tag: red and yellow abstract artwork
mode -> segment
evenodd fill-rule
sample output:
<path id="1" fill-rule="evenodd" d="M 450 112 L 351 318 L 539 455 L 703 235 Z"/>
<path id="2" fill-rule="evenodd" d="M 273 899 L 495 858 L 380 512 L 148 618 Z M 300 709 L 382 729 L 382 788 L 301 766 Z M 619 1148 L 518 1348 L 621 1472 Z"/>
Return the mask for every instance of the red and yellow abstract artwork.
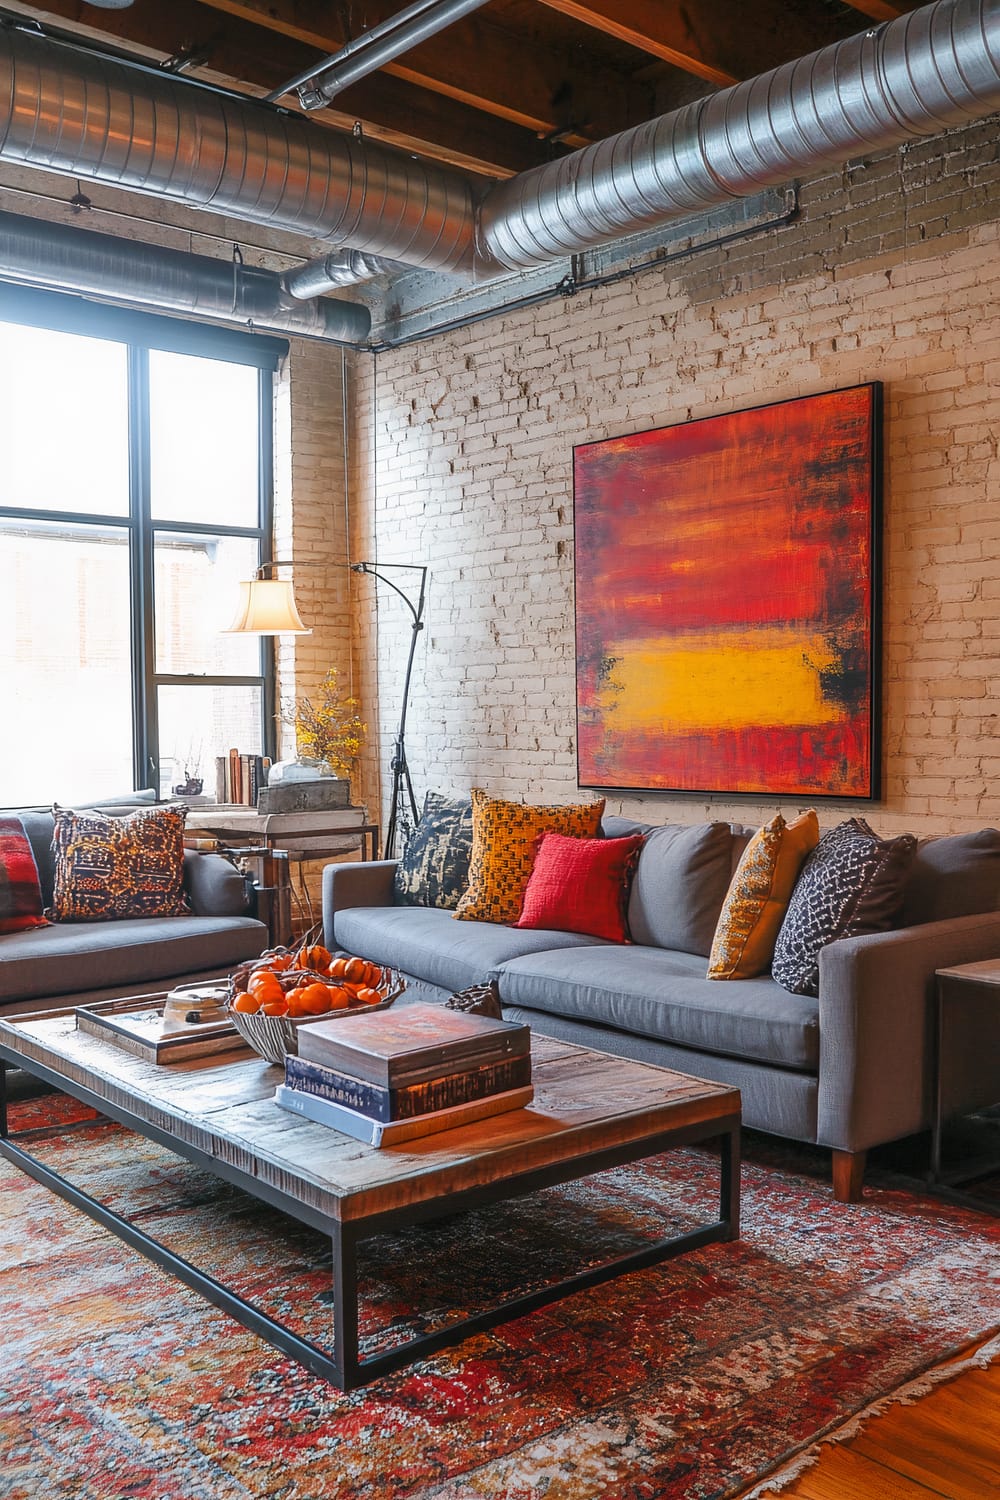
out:
<path id="1" fill-rule="evenodd" d="M 864 798 L 877 796 L 875 619 L 880 448 L 881 385 L 873 383 L 577 447 L 574 460 L 579 782 L 585 787 Z"/>

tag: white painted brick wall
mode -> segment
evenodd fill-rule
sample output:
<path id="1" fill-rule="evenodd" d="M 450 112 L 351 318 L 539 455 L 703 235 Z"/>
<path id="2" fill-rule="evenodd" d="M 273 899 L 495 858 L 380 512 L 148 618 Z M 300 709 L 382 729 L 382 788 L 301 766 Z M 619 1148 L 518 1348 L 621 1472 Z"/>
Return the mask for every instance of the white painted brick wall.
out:
<path id="1" fill-rule="evenodd" d="M 502 795 L 554 802 L 579 798 L 575 758 L 572 485 L 572 444 L 876 379 L 885 383 L 884 797 L 880 805 L 834 803 L 820 810 L 824 822 L 861 810 L 882 830 L 943 831 L 1000 822 L 996 701 L 1000 680 L 1000 254 L 995 157 L 992 201 L 968 212 L 966 159 L 983 160 L 989 124 L 868 163 L 805 185 L 801 224 L 724 252 L 705 250 L 681 266 L 481 324 L 379 357 L 374 392 L 370 357 L 351 359 L 353 544 L 384 560 L 425 560 L 431 568 L 426 633 L 418 651 L 407 748 L 416 787 L 458 792 L 480 784 Z M 365 701 L 379 701 L 384 767 L 397 711 L 407 635 L 403 609 L 380 592 L 359 598 L 356 639 Z M 609 799 L 613 808 L 656 821 L 696 821 L 706 815 L 753 823 L 790 804 L 760 800 L 652 795 Z M 366 761 L 366 785 L 374 787 L 375 747 Z"/>

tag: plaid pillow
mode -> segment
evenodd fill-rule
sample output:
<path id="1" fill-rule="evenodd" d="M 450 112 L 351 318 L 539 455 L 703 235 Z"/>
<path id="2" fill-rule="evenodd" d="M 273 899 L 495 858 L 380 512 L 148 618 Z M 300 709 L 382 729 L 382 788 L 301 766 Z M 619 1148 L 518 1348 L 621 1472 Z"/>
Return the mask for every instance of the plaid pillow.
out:
<path id="1" fill-rule="evenodd" d="M 183 836 L 187 807 L 159 807 L 140 810 L 125 817 L 108 817 L 96 811 L 81 812 L 54 807 L 55 876 L 51 915 L 55 921 L 85 921 L 183 915 L 190 910 L 183 888 Z"/>
<path id="2" fill-rule="evenodd" d="M 10 933 L 48 925 L 44 916 L 38 871 L 29 841 L 19 817 L 0 817 L 0 933 Z"/>

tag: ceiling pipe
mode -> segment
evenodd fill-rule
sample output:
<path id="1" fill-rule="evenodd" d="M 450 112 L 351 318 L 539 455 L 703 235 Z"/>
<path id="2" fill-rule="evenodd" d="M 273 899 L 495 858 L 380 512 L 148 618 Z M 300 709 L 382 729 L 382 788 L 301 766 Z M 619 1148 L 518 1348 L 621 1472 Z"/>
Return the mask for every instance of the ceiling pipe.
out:
<path id="1" fill-rule="evenodd" d="M 296 90 L 301 105 L 307 110 L 322 109 L 343 90 L 444 29 L 457 20 L 483 7 L 489 0 L 417 0 L 412 5 L 361 34 L 329 57 L 297 75 L 282 87 L 267 95 L 266 100 L 273 102 Z"/>
<path id="2" fill-rule="evenodd" d="M 297 115 L 129 60 L 108 56 L 18 27 L 0 26 L 0 157 L 74 177 L 98 181 L 309 237 L 447 271 L 471 267 L 474 236 L 474 201 L 471 183 L 457 172 L 428 165 L 368 141 L 322 129 Z"/>
<path id="3" fill-rule="evenodd" d="M 364 283 L 383 275 L 399 274 L 407 268 L 400 263 L 354 250 L 334 251 L 328 255 L 308 262 L 281 276 L 282 286 L 288 295 L 297 299 L 315 298 L 344 287 Z"/>
<path id="4" fill-rule="evenodd" d="M 701 211 L 862 154 L 880 150 L 989 114 L 1000 107 L 1000 0 L 940 0 L 879 27 L 828 47 L 494 187 L 481 204 L 478 249 L 483 263 L 521 270 L 606 244 L 637 231 Z"/>
<path id="5" fill-rule="evenodd" d="M 493 187 L 478 208 L 469 182 L 454 171 L 428 166 L 364 140 L 319 129 L 301 117 L 149 68 L 17 29 L 0 31 L 0 157 L 151 194 L 414 265 L 446 272 L 473 272 L 481 279 L 555 261 L 850 159 L 990 114 L 1000 107 L 1000 0 L 939 0 L 932 5 Z"/>
<path id="6" fill-rule="evenodd" d="M 366 306 L 327 299 L 311 302 L 291 301 L 274 272 L 0 211 L 0 279 L 29 285 L 68 290 L 131 306 L 167 310 L 260 331 L 299 335 L 355 346 L 366 341 L 372 320 Z"/>

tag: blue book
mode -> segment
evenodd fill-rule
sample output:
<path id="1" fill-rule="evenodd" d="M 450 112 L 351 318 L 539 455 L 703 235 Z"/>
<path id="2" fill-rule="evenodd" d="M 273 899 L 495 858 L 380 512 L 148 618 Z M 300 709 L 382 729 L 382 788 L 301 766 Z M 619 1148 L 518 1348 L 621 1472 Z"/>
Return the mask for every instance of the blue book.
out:
<path id="1" fill-rule="evenodd" d="M 299 1056 L 289 1055 L 285 1061 L 285 1086 L 342 1105 L 383 1123 L 410 1118 L 528 1085 L 531 1081 L 531 1057 L 525 1054 L 475 1068 L 396 1088 L 385 1088 Z"/>

